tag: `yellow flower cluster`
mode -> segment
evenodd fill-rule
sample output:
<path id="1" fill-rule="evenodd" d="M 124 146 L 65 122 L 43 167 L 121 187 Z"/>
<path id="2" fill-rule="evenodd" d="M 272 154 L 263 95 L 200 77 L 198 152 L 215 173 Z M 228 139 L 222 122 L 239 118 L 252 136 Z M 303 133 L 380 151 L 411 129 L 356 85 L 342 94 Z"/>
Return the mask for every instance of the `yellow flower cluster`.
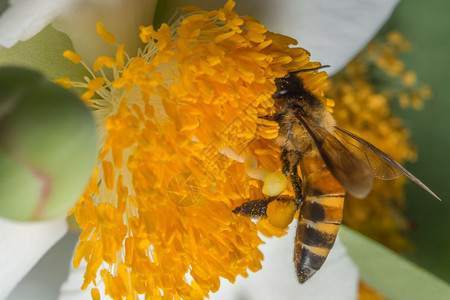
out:
<path id="1" fill-rule="evenodd" d="M 405 67 L 400 55 L 411 47 L 399 32 L 390 32 L 385 39 L 375 40 L 364 49 L 343 71 L 329 79 L 329 84 L 326 94 L 335 100 L 334 116 L 337 122 L 341 127 L 346 128 L 369 141 L 400 162 L 411 161 L 417 157 L 414 148 L 409 141 L 409 133 L 399 118 L 394 115 L 390 108 L 391 102 L 398 98 L 402 106 L 410 104 L 414 107 L 420 107 L 423 99 L 429 97 L 428 87 L 424 85 L 419 86 L 416 82 L 414 73 Z M 403 177 L 393 181 L 386 181 L 376 180 L 371 194 L 363 201 L 346 196 L 344 223 L 372 238 L 398 251 L 408 249 L 410 245 L 409 241 L 401 234 L 408 229 L 409 223 L 402 214 L 405 205 L 404 200 L 404 185 L 407 179 Z M 376 86 L 373 74 L 386 74 L 389 85 Z M 405 96 L 412 101 L 405 101 Z"/>
<path id="2" fill-rule="evenodd" d="M 432 92 L 429 85 L 418 82 L 417 77 L 414 71 L 407 69 L 404 63 L 401 59 L 401 55 L 407 52 L 411 51 L 412 47 L 406 38 L 398 31 L 391 31 L 382 39 L 374 40 L 363 54 L 367 60 L 373 62 L 375 66 L 384 71 L 389 76 L 391 88 L 389 90 L 389 96 L 398 98 L 400 106 L 404 108 L 411 107 L 415 109 L 420 109 L 423 105 L 423 100 L 427 100 L 431 98 Z"/>
<path id="3" fill-rule="evenodd" d="M 290 47 L 297 42 L 288 37 L 268 32 L 264 26 L 251 17 L 240 16 L 233 11 L 234 1 L 228 1 L 222 9 L 206 12 L 190 6 L 172 26 L 164 24 L 158 29 L 142 26 L 140 37 L 146 46 L 133 58 L 125 52 L 126 46 L 117 44 L 114 36 L 99 23 L 96 30 L 106 42 L 117 45 L 116 57 L 98 56 L 87 82 L 73 82 L 66 78 L 58 80 L 64 85 L 87 88 L 82 97 L 91 106 L 99 124 L 100 144 L 98 164 L 89 186 L 73 211 L 82 232 L 73 263 L 76 268 L 84 258 L 87 262 L 83 290 L 93 284 L 92 297 L 97 299 L 99 279 L 105 283 L 106 293 L 114 299 L 133 298 L 138 294 L 145 294 L 148 299 L 201 299 L 218 290 L 221 277 L 233 282 L 238 275 L 247 276 L 247 270 L 255 271 L 261 268 L 262 253 L 256 247 L 262 243 L 257 234 L 259 228 L 269 235 L 282 235 L 284 231 L 267 224 L 257 226 L 247 218 L 233 214 L 232 209 L 248 199 L 263 198 L 261 181 L 250 178 L 245 171 L 243 156 L 252 155 L 260 166 L 272 171 L 280 170 L 279 149 L 269 141 L 278 135 L 278 124 L 257 117 L 269 114 L 273 108 L 274 79 L 290 71 L 319 66 L 309 62 L 309 54 L 305 49 Z M 311 91 L 322 97 L 326 73 L 302 73 L 303 80 Z M 75 63 L 85 64 L 77 53 L 66 51 L 64 55 Z"/>

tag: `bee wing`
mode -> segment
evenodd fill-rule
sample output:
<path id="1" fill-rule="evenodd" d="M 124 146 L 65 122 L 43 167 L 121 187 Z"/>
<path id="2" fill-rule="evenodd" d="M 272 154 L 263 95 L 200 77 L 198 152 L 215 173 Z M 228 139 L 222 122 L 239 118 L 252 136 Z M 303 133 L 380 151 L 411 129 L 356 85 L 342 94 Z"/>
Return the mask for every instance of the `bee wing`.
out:
<path id="1" fill-rule="evenodd" d="M 336 126 L 336 133 L 352 152 L 366 160 L 372 169 L 375 177 L 385 180 L 396 178 L 402 175 L 404 175 L 412 181 L 414 182 L 426 191 L 438 199 L 442 200 L 423 183 L 406 169 L 391 157 L 370 143 L 358 136 L 346 130 Z"/>
<path id="2" fill-rule="evenodd" d="M 336 136 L 345 144 L 347 148 L 358 156 L 367 161 L 372 169 L 375 177 L 385 180 L 389 180 L 397 178 L 404 174 L 412 175 L 397 162 L 385 153 L 360 137 L 346 130 L 336 126 L 335 136 Z"/>
<path id="3" fill-rule="evenodd" d="M 371 167 L 366 159 L 352 151 L 340 140 L 327 130 L 317 125 L 313 121 L 298 115 L 299 120 L 304 126 L 312 138 L 322 158 L 330 171 L 337 180 L 344 188 L 348 193 L 358 198 L 365 198 L 372 188 L 374 175 Z"/>

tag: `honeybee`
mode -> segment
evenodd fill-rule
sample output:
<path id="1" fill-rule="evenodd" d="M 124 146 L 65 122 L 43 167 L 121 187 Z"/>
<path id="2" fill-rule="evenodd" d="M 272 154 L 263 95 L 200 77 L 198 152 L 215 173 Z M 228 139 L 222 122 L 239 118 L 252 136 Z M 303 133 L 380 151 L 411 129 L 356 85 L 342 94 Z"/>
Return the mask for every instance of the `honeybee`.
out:
<path id="1" fill-rule="evenodd" d="M 301 72 L 311 72 L 330 66 L 323 66 L 315 68 L 305 69 L 289 73 L 283 77 L 275 79 L 276 91 L 272 96 L 275 102 L 275 114 L 262 118 L 278 122 L 280 130 L 275 142 L 282 148 L 281 159 L 283 173 L 289 178 L 294 191 L 295 201 L 300 212 L 297 225 L 294 254 L 294 260 L 299 282 L 304 283 L 321 268 L 334 244 L 343 216 L 344 197 L 346 192 L 357 198 L 364 198 L 372 189 L 374 177 L 387 180 L 404 175 L 435 197 L 440 200 L 429 188 L 391 157 L 360 137 L 337 126 L 331 114 L 314 95 L 305 88 L 301 79 L 297 74 Z M 266 216 L 267 205 L 278 197 L 274 197 L 267 199 L 250 201 L 234 209 L 233 212 L 253 217 Z M 302 178 L 298 175 L 298 167 L 300 167 Z"/>

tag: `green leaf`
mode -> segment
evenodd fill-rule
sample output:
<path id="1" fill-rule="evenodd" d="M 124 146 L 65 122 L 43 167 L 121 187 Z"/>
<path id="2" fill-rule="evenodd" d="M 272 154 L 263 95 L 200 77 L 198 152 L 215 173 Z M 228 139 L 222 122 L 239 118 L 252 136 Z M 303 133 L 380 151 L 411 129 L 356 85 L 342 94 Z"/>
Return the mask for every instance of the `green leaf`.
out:
<path id="1" fill-rule="evenodd" d="M 8 0 L 0 0 L 0 16 L 9 6 Z"/>
<path id="2" fill-rule="evenodd" d="M 441 300 L 446 300 L 450 299 L 450 287 L 447 283 L 387 248 L 360 234 L 342 225 L 340 232 L 340 238 L 345 245 L 349 254 L 358 266 L 360 273 L 361 279 L 390 300 L 421 300 L 426 299 Z"/>
<path id="3" fill-rule="evenodd" d="M 50 79 L 54 79 L 62 77 L 69 77 L 74 81 L 82 81 L 87 72 L 80 64 L 74 64 L 63 57 L 64 50 L 73 50 L 73 46 L 69 37 L 65 34 L 56 30 L 50 25 L 36 35 L 27 41 L 19 42 L 11 48 L 5 48 L 0 51 L 0 66 L 19 66 L 33 69 L 44 74 Z"/>
<path id="4" fill-rule="evenodd" d="M 42 74 L 26 69 L 11 67 L 2 67 L 0 71 L 0 168 L 2 176 L 0 176 L 0 216 L 22 221 L 47 219 L 64 216 L 80 196 L 87 184 L 96 160 L 96 124 L 88 107 L 72 92 L 46 79 Z"/>
<path id="5" fill-rule="evenodd" d="M 167 0 L 158 0 L 155 10 L 155 12 L 153 20 L 153 25 L 155 29 L 157 29 L 164 23 L 166 23 L 170 20 L 166 17 L 171 13 L 168 11 L 168 7 Z M 176 12 L 174 11 L 173 10 L 172 14 Z"/>

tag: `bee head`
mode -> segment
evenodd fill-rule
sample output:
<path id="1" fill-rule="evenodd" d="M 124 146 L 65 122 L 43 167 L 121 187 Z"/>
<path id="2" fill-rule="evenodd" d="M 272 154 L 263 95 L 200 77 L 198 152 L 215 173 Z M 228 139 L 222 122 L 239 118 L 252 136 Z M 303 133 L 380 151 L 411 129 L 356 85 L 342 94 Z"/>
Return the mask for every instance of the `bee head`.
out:
<path id="1" fill-rule="evenodd" d="M 275 80 L 275 84 L 277 89 L 273 96 L 275 98 L 294 96 L 300 93 L 305 90 L 304 89 L 303 84 L 300 78 L 293 72 L 289 73 L 283 77 L 277 78 Z"/>
<path id="2" fill-rule="evenodd" d="M 305 93 L 305 89 L 301 78 L 297 76 L 298 73 L 303 72 L 308 72 L 317 70 L 329 67 L 328 65 L 318 67 L 305 69 L 287 73 L 284 77 L 276 78 L 275 83 L 277 90 L 272 96 L 273 98 L 290 97 L 300 96 Z"/>

